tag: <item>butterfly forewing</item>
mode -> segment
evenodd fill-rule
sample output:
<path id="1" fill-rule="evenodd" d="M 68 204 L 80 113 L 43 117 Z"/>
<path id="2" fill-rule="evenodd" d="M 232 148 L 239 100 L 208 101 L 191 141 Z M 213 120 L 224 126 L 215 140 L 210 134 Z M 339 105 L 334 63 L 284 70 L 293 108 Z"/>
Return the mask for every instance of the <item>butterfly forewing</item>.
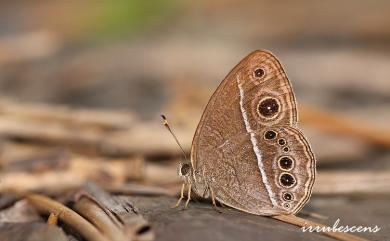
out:
<path id="1" fill-rule="evenodd" d="M 225 204 L 247 212 L 263 215 L 272 215 L 286 213 L 294 213 L 306 203 L 310 194 L 314 179 L 315 161 L 307 142 L 301 133 L 296 129 L 297 119 L 296 101 L 290 83 L 279 62 L 272 54 L 264 51 L 256 51 L 244 58 L 228 75 L 222 82 L 211 98 L 201 119 L 194 137 L 191 155 L 191 159 L 195 175 L 195 191 L 201 196 L 208 190 L 214 190 L 216 199 Z"/>

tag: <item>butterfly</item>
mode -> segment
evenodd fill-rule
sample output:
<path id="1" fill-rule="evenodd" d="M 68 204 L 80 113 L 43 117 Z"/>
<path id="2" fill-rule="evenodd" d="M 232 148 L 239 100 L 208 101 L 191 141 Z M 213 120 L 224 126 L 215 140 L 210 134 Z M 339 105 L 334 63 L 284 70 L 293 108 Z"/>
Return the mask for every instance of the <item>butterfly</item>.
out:
<path id="1" fill-rule="evenodd" d="M 280 62 L 272 53 L 262 50 L 258 50 L 251 53 L 235 66 L 224 79 L 211 97 L 203 113 L 195 133 L 192 144 L 190 161 L 184 161 L 180 163 L 179 174 L 184 180 L 181 191 L 181 197 L 175 206 L 179 205 L 184 196 L 185 187 L 188 188 L 187 206 L 193 192 L 204 198 L 211 198 L 214 205 L 218 202 L 236 209 L 252 214 L 268 216 L 286 214 L 295 214 L 307 203 L 311 195 L 316 173 L 316 160 L 309 144 L 302 132 L 297 127 L 298 122 L 297 103 L 291 84 Z"/>

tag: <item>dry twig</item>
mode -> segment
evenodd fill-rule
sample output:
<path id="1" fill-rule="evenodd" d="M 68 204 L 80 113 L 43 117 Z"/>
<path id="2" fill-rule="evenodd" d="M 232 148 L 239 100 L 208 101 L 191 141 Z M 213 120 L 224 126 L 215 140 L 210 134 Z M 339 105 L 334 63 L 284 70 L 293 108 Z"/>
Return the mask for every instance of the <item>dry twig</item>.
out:
<path id="1" fill-rule="evenodd" d="M 104 233 L 113 240 L 121 240 L 125 237 L 132 240 L 154 240 L 154 234 L 151 230 L 149 223 L 140 215 L 134 205 L 127 200 L 114 196 L 110 195 L 92 183 L 88 183 L 79 193 L 77 199 L 78 201 L 76 205 L 77 210 L 90 220 Z M 99 206 L 101 210 L 96 210 Z M 106 215 L 98 215 L 103 213 Z"/>
<path id="2" fill-rule="evenodd" d="M 41 195 L 35 194 L 26 194 L 25 197 L 29 202 L 35 206 L 38 210 L 44 214 L 56 213 L 58 214 L 58 218 L 70 226 L 88 240 L 93 241 L 110 241 L 106 237 L 101 234 L 95 227 L 81 216 L 72 210 L 58 202 L 47 197 Z"/>
<path id="3" fill-rule="evenodd" d="M 375 145 L 381 146 L 386 148 L 390 148 L 390 131 L 377 128 L 373 127 L 376 125 L 371 125 L 367 123 L 349 118 L 344 115 L 338 114 L 332 112 L 321 110 L 314 108 L 305 106 L 301 106 L 300 111 L 300 118 L 302 123 L 314 126 L 318 129 L 326 132 L 330 132 L 338 135 L 342 135 L 349 136 L 356 139 Z"/>

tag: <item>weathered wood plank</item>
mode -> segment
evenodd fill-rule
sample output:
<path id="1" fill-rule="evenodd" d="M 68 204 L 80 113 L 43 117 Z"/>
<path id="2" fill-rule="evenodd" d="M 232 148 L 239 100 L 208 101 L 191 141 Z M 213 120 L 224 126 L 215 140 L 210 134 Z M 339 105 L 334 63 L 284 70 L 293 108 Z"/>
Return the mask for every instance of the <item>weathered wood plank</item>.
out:
<path id="1" fill-rule="evenodd" d="M 49 241 L 68 241 L 67 237 L 61 229 L 55 226 L 51 226 L 44 223 L 34 222 L 29 223 L 0 223 L 0 240 L 5 241 L 44 241 L 42 240 Z"/>
<path id="2" fill-rule="evenodd" d="M 209 241 L 222 240 L 226 241 L 233 240 L 249 241 L 256 240 L 265 240 L 269 241 L 278 240 L 333 240 L 333 239 L 314 233 L 304 233 L 297 227 L 269 218 L 249 214 L 229 208 L 223 208 L 221 214 L 214 211 L 211 204 L 202 202 L 191 202 L 189 208 L 183 211 L 169 208 L 175 203 L 176 199 L 167 197 L 126 197 L 130 200 L 139 208 L 139 212 L 145 216 L 151 223 L 156 233 L 156 241 L 172 240 L 181 241 Z M 368 226 L 379 225 L 383 229 L 377 233 L 355 233 L 355 235 L 372 240 L 386 240 L 390 235 L 390 227 L 388 223 L 390 219 L 390 211 L 387 209 L 389 200 L 385 199 L 376 200 L 375 198 L 369 199 L 352 200 L 347 198 L 327 198 L 313 197 L 311 201 L 305 210 L 319 213 L 328 217 L 328 220 L 319 220 L 309 219 L 317 222 L 332 226 L 339 217 L 342 225 L 359 225 Z"/>

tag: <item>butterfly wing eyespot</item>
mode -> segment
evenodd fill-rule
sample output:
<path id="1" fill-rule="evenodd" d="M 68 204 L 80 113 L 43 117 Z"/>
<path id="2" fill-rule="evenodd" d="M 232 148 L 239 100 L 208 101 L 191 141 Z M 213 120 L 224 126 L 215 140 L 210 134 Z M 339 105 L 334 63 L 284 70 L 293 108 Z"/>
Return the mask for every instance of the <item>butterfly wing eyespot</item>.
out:
<path id="1" fill-rule="evenodd" d="M 285 209 L 289 209 L 291 207 L 289 203 L 284 203 L 283 206 Z"/>
<path id="2" fill-rule="evenodd" d="M 282 146 L 286 145 L 286 140 L 284 138 L 280 138 L 278 141 L 278 143 L 281 147 Z"/>
<path id="3" fill-rule="evenodd" d="M 293 199 L 293 194 L 290 192 L 283 192 L 282 195 L 283 200 L 289 202 L 293 200 L 294 198 Z"/>
<path id="4" fill-rule="evenodd" d="M 280 175 L 279 182 L 282 186 L 286 188 L 290 188 L 294 186 L 295 186 L 296 182 L 296 180 L 294 176 L 292 174 L 284 172 Z"/>
<path id="5" fill-rule="evenodd" d="M 254 75 L 256 78 L 260 78 L 264 76 L 265 74 L 265 72 L 263 68 L 257 68 L 256 70 L 255 68 Z"/>
<path id="6" fill-rule="evenodd" d="M 278 165 L 280 169 L 285 171 L 289 171 L 294 167 L 294 163 L 295 164 L 293 159 L 287 156 L 285 156 L 281 157 L 278 161 Z"/>
<path id="7" fill-rule="evenodd" d="M 257 108 L 258 112 L 261 117 L 270 118 L 271 118 L 278 114 L 278 113 L 280 109 L 280 105 L 277 99 L 271 97 L 267 97 L 267 98 L 262 99 L 259 103 Z"/>
<path id="8" fill-rule="evenodd" d="M 269 130 L 265 132 L 264 137 L 265 139 L 270 140 L 274 139 L 277 135 L 277 134 L 276 132 L 272 130 Z"/>

